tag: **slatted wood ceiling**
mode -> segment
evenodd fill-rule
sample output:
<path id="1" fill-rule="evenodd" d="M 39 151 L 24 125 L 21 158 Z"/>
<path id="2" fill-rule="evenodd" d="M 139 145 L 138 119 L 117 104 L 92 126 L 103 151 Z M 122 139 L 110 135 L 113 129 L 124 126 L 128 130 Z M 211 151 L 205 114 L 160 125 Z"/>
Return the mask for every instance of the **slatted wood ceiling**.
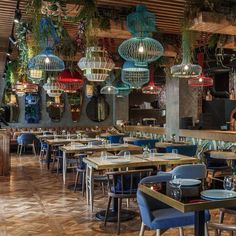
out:
<path id="1" fill-rule="evenodd" d="M 157 27 L 160 32 L 171 33 L 179 34 L 180 30 L 181 21 L 183 18 L 184 8 L 186 0 L 148 0 L 144 1 L 126 0 L 97 0 L 97 4 L 100 6 L 109 6 L 117 8 L 122 7 L 130 7 L 135 6 L 139 4 L 145 4 L 151 12 L 155 13 L 157 20 Z M 0 77 L 1 79 L 4 69 L 5 65 L 6 53 L 8 45 L 8 38 L 11 33 L 17 0 L 0 0 Z M 24 18 L 25 17 L 26 7 L 27 0 L 21 0 L 20 7 Z M 70 30 L 74 30 L 76 35 L 76 25 L 68 24 L 67 22 L 67 26 Z M 68 0 L 68 2 L 73 3 L 73 0 Z"/>

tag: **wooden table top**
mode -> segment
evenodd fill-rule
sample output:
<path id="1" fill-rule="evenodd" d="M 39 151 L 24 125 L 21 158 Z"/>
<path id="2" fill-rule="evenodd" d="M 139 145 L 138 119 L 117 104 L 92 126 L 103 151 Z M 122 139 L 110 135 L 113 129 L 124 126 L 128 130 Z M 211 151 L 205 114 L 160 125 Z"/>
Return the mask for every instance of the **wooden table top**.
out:
<path id="1" fill-rule="evenodd" d="M 102 169 L 108 169 L 126 167 L 137 167 L 154 166 L 159 165 L 180 164 L 184 164 L 195 163 L 199 161 L 195 158 L 182 155 L 176 155 L 181 159 L 172 160 L 168 160 L 168 157 L 174 156 L 170 153 L 166 153 L 162 155 L 164 156 L 160 156 L 144 158 L 142 154 L 138 155 L 131 155 L 129 160 L 125 159 L 121 156 L 115 156 L 109 157 L 105 160 L 102 160 L 101 157 L 87 157 L 83 159 L 83 161 L 94 168 L 99 170 Z"/>
<path id="2" fill-rule="evenodd" d="M 68 139 L 64 138 L 54 139 L 47 138 L 49 139 L 45 139 L 45 142 L 50 145 L 52 145 L 67 144 L 75 142 L 77 143 L 86 144 L 93 141 L 101 141 L 101 139 L 91 138 L 74 138 Z"/>
<path id="3" fill-rule="evenodd" d="M 68 136 L 65 134 L 56 134 L 58 135 L 51 134 L 47 134 L 45 135 L 36 135 L 37 138 L 41 140 L 44 139 L 53 139 L 54 137 L 54 136 L 58 138 L 65 138 Z M 77 134 L 70 134 L 70 137 L 77 137 Z"/>
<path id="4" fill-rule="evenodd" d="M 190 143 L 188 142 L 183 142 L 179 141 L 181 142 L 157 142 L 155 145 L 155 147 L 160 148 L 165 148 L 169 146 L 177 146 L 190 145 Z"/>
<path id="5" fill-rule="evenodd" d="M 212 158 L 219 159 L 232 160 L 236 160 L 236 153 L 232 152 L 222 151 L 211 151 L 210 153 L 210 157 Z"/>
<path id="6" fill-rule="evenodd" d="M 113 144 L 109 145 L 94 145 L 90 147 L 86 146 L 88 145 L 81 146 L 69 145 L 60 147 L 61 150 L 66 153 L 73 153 L 91 151 L 101 151 L 105 150 L 109 152 L 109 151 L 113 152 L 122 151 L 120 150 L 135 151 L 142 150 L 142 147 L 134 145 L 128 144 Z"/>
<path id="7" fill-rule="evenodd" d="M 144 140 L 148 138 L 142 137 L 124 137 L 123 140 L 127 142 L 133 142 L 139 140 Z"/>
<path id="8" fill-rule="evenodd" d="M 99 136 L 103 138 L 106 138 L 110 136 L 114 136 L 125 135 L 124 133 L 101 133 Z"/>
<path id="9" fill-rule="evenodd" d="M 236 205 L 236 198 L 227 199 L 219 200 L 203 200 L 199 202 L 189 203 L 184 203 L 175 199 L 172 198 L 163 193 L 161 193 L 152 189 L 148 186 L 141 184 L 139 187 L 140 190 L 150 196 L 174 208 L 184 213 L 187 212 L 195 211 L 199 211 L 207 209 L 213 209 L 220 208 L 231 207 Z"/>

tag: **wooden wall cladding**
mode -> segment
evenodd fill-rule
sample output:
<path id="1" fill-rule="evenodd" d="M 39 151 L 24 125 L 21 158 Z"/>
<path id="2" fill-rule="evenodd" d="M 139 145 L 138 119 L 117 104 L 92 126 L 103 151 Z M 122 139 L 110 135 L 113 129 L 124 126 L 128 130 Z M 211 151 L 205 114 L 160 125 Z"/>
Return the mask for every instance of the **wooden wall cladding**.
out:
<path id="1" fill-rule="evenodd" d="M 2 130 L 0 130 L 0 176 L 6 176 L 10 174 L 11 163 L 10 150 L 10 137 L 7 133 Z"/>

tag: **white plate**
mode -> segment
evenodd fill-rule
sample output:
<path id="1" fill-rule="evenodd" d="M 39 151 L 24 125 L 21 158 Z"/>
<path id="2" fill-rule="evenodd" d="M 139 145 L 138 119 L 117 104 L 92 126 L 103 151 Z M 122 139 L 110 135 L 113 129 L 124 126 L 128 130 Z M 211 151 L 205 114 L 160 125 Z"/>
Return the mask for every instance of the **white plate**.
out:
<path id="1" fill-rule="evenodd" d="M 204 198 L 210 200 L 219 200 L 224 199 L 235 198 L 236 196 L 236 192 L 228 190 L 216 189 L 210 189 L 212 190 L 207 190 L 203 191 L 200 193 L 202 198 Z"/>
<path id="2" fill-rule="evenodd" d="M 196 179 L 189 179 L 179 178 L 175 178 L 177 179 L 173 179 L 171 182 L 174 184 L 180 184 L 182 186 L 193 186 L 201 184 L 201 181 Z"/>
<path id="3" fill-rule="evenodd" d="M 112 159 L 114 160 L 109 160 L 109 162 L 116 163 L 129 163 L 130 161 L 131 160 L 123 159 L 124 160 L 120 159 Z"/>
<path id="4" fill-rule="evenodd" d="M 155 156 L 164 156 L 164 153 L 155 153 Z"/>

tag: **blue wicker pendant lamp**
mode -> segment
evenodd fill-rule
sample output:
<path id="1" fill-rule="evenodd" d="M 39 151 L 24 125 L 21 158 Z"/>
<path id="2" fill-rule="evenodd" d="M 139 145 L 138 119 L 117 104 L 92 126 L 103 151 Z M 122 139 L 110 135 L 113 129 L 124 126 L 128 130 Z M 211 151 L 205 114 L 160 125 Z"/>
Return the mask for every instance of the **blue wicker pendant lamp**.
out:
<path id="1" fill-rule="evenodd" d="M 46 37 L 42 37 L 40 44 L 42 51 L 41 53 L 35 56 L 29 61 L 28 65 L 28 69 L 31 70 L 54 71 L 61 71 L 65 69 L 65 66 L 63 60 L 62 60 L 52 52 L 54 47 L 58 42 L 59 41 L 53 24 L 51 19 L 47 17 L 43 17 L 40 22 L 40 34 L 42 35 L 46 35 Z"/>
<path id="2" fill-rule="evenodd" d="M 152 32 L 156 31 L 155 25 L 156 23 L 155 15 L 147 11 L 146 7 L 142 5 L 138 5 L 136 8 L 136 12 L 132 13 L 127 16 L 127 23 L 128 31 L 131 32 L 133 37 L 125 41 L 119 46 L 118 51 L 121 57 L 127 61 L 131 61 L 137 66 L 142 66 L 146 67 L 148 63 L 155 61 L 163 55 L 164 50 L 162 45 L 158 41 L 153 38 L 151 38 Z"/>

